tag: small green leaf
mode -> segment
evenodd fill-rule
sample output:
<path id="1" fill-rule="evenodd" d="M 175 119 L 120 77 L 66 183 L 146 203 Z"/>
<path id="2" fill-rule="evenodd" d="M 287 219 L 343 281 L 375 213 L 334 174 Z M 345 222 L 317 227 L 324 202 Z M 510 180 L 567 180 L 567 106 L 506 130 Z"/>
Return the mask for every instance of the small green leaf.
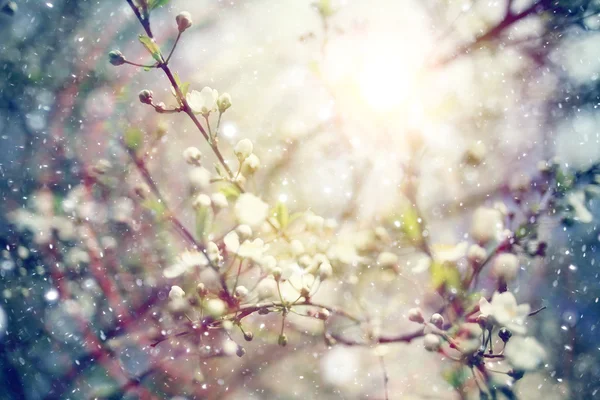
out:
<path id="1" fill-rule="evenodd" d="M 222 193 L 229 199 L 227 200 L 235 199 L 239 196 L 240 192 L 238 188 L 236 186 L 229 184 L 227 184 L 220 187 L 219 190 Z"/>
<path id="2" fill-rule="evenodd" d="M 149 210 L 158 218 L 162 218 L 166 212 L 166 209 L 164 204 L 156 199 L 147 199 L 142 203 L 143 207 L 144 207 Z"/>
<path id="3" fill-rule="evenodd" d="M 185 97 L 189 89 L 190 83 L 188 82 L 184 82 L 184 83 L 180 85 L 180 89 L 182 93 L 183 96 Z"/>
<path id="4" fill-rule="evenodd" d="M 430 269 L 432 284 L 435 288 L 440 288 L 445 287 L 450 288 L 454 288 L 458 289 L 461 285 L 461 277 L 459 272 L 454 264 L 448 262 L 442 263 L 435 261 L 431 263 Z"/>
<path id="5" fill-rule="evenodd" d="M 157 62 L 162 62 L 162 59 L 158 45 L 154 42 L 154 40 L 145 35 L 139 35 L 139 40 L 147 50 Z"/>
<path id="6" fill-rule="evenodd" d="M 289 212 L 287 207 L 284 202 L 279 201 L 276 206 L 273 212 L 273 215 L 278 223 L 279 227 L 283 230 L 284 229 L 288 226 L 289 220 Z"/>
<path id="7" fill-rule="evenodd" d="M 401 228 L 402 230 L 408 238 L 410 240 L 415 244 L 420 244 L 422 240 L 422 232 L 421 225 L 419 221 L 419 217 L 414 207 L 410 206 L 405 207 L 402 214 L 400 215 L 401 221 Z"/>
<path id="8" fill-rule="evenodd" d="M 203 240 L 210 231 L 212 217 L 211 219 L 211 211 L 210 207 L 200 207 L 196 213 L 196 233 L 197 237 Z"/>
<path id="9" fill-rule="evenodd" d="M 170 0 L 149 0 L 148 2 L 148 6 L 150 10 L 152 10 L 158 7 L 163 6 L 169 3 Z"/>
<path id="10" fill-rule="evenodd" d="M 143 143 L 144 134 L 140 129 L 136 128 L 129 128 L 125 133 L 123 138 L 124 142 L 128 149 L 133 151 L 137 151 L 141 147 Z"/>

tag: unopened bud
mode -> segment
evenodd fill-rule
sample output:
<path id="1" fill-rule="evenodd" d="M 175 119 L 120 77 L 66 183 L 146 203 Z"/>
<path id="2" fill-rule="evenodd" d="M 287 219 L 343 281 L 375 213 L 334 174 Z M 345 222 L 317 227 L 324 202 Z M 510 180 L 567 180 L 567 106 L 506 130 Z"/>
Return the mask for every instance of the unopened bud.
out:
<path id="1" fill-rule="evenodd" d="M 240 299 L 243 299 L 247 297 L 249 293 L 249 290 L 244 286 L 237 286 L 234 291 L 235 298 L 236 297 Z"/>
<path id="2" fill-rule="evenodd" d="M 327 279 L 331 277 L 333 273 L 332 267 L 330 263 L 325 261 L 320 264 L 319 269 L 319 277 L 322 281 Z"/>
<path id="3" fill-rule="evenodd" d="M 252 332 L 244 332 L 244 339 L 247 341 L 252 341 L 254 336 Z"/>
<path id="4" fill-rule="evenodd" d="M 217 102 L 217 106 L 220 113 L 224 113 L 227 109 L 231 107 L 232 103 L 231 100 L 231 96 L 227 93 L 223 93 L 218 97 Z"/>
<path id="5" fill-rule="evenodd" d="M 199 296 L 202 297 L 206 296 L 206 295 L 208 292 L 206 288 L 205 287 L 204 283 L 199 283 L 196 288 L 196 291 Z"/>
<path id="6" fill-rule="evenodd" d="M 285 347 L 287 345 L 288 341 L 287 336 L 285 334 L 281 334 L 278 339 L 278 344 L 283 347 Z"/>
<path id="7" fill-rule="evenodd" d="M 408 319 L 413 322 L 419 323 L 423 323 L 424 321 L 424 317 L 422 312 L 420 308 L 413 308 L 409 310 L 408 315 Z"/>
<path id="8" fill-rule="evenodd" d="M 246 351 L 242 346 L 238 346 L 236 351 L 236 355 L 239 357 L 243 357 L 246 353 Z"/>
<path id="9" fill-rule="evenodd" d="M 248 139 L 241 139 L 236 145 L 234 149 L 234 152 L 238 159 L 239 160 L 245 160 L 253 151 L 253 146 L 252 142 Z"/>
<path id="10" fill-rule="evenodd" d="M 430 321 L 433 325 L 435 325 L 438 329 L 442 329 L 444 324 L 444 319 L 442 315 L 438 313 L 436 313 L 431 316 Z"/>
<path id="11" fill-rule="evenodd" d="M 187 163 L 191 165 L 200 165 L 200 163 L 202 155 L 199 149 L 195 147 L 189 147 L 184 150 L 183 155 L 184 158 L 186 162 Z"/>
<path id="12" fill-rule="evenodd" d="M 506 328 L 505 329 L 504 327 L 499 330 L 498 335 L 503 342 L 506 343 L 512 336 L 512 332 Z"/>
<path id="13" fill-rule="evenodd" d="M 153 98 L 153 92 L 150 90 L 143 90 L 139 92 L 139 99 L 141 103 L 146 104 L 152 104 Z"/>
<path id="14" fill-rule="evenodd" d="M 186 30 L 192 26 L 192 18 L 190 13 L 186 11 L 184 11 L 179 13 L 176 17 L 176 21 L 178 28 L 179 32 L 182 33 Z"/>
<path id="15" fill-rule="evenodd" d="M 125 57 L 124 56 L 120 51 L 116 50 L 109 52 L 109 61 L 112 65 L 117 66 L 123 65 L 126 61 Z"/>
<path id="16" fill-rule="evenodd" d="M 438 351 L 441 345 L 441 341 L 439 337 L 437 335 L 433 334 L 426 334 L 424 338 L 424 346 L 426 350 L 434 352 Z"/>

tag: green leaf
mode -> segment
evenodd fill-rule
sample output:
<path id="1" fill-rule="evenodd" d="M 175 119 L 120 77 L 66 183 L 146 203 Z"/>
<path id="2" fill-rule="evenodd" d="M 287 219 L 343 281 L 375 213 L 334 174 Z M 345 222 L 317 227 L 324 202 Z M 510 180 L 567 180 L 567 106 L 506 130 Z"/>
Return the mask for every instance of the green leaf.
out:
<path id="1" fill-rule="evenodd" d="M 146 199 L 142 204 L 142 206 L 151 211 L 158 218 L 162 218 L 166 212 L 166 209 L 164 204 L 156 199 Z"/>
<path id="2" fill-rule="evenodd" d="M 196 213 L 196 233 L 197 237 L 203 240 L 210 231 L 212 217 L 211 219 L 211 211 L 210 207 L 200 207 Z"/>
<path id="3" fill-rule="evenodd" d="M 422 234 L 421 225 L 419 221 L 419 217 L 414 207 L 410 206 L 406 206 L 403 212 L 400 216 L 401 222 L 401 229 L 405 234 L 413 243 L 417 244 L 421 243 L 422 239 Z"/>
<path id="4" fill-rule="evenodd" d="M 170 0 L 149 0 L 148 2 L 148 6 L 150 10 L 152 10 L 158 7 L 163 6 L 169 3 Z"/>
<path id="5" fill-rule="evenodd" d="M 123 138 L 124 142 L 128 149 L 133 151 L 137 151 L 141 147 L 143 143 L 144 134 L 140 129 L 136 128 L 129 128 L 125 133 Z"/>
<path id="6" fill-rule="evenodd" d="M 184 82 L 184 83 L 180 85 L 180 89 L 182 93 L 183 96 L 185 97 L 189 89 L 190 83 L 188 82 Z"/>
<path id="7" fill-rule="evenodd" d="M 289 222 L 289 211 L 287 207 L 283 202 L 279 201 L 276 206 L 274 210 L 273 215 L 278 223 L 279 227 L 283 230 L 284 229 L 288 226 Z"/>
<path id="8" fill-rule="evenodd" d="M 471 376 L 468 370 L 462 366 L 457 367 L 452 369 L 444 372 L 443 376 L 450 385 L 456 389 L 460 388 L 469 380 Z"/>
<path id="9" fill-rule="evenodd" d="M 461 277 L 459 272 L 455 265 L 449 262 L 441 263 L 437 261 L 433 261 L 430 267 L 430 269 L 432 284 L 435 288 L 442 288 L 442 287 L 459 289 L 461 285 Z"/>
<path id="10" fill-rule="evenodd" d="M 157 62 L 162 62 L 162 59 L 158 45 L 154 42 L 154 40 L 145 35 L 139 35 L 139 40 L 147 50 Z"/>

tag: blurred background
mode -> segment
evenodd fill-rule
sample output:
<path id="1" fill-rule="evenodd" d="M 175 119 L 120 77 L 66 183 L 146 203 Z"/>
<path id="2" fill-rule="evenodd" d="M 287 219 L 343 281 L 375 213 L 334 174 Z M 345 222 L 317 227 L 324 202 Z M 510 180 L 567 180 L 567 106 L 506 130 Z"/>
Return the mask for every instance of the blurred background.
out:
<path id="1" fill-rule="evenodd" d="M 600 80 L 600 2 L 589 0 L 488 1 L 468 0 L 349 0 L 345 1 L 263 0 L 228 1 L 174 0 L 152 12 L 152 24 L 158 43 L 168 50 L 178 33 L 174 15 L 185 9 L 193 15 L 194 25 L 183 37 L 172 58 L 171 67 L 196 90 L 209 86 L 232 95 L 234 105 L 223 119 L 221 145 L 228 155 L 238 139 L 251 138 L 263 167 L 251 185 L 269 202 L 284 201 L 291 210 L 309 210 L 340 222 L 349 234 L 395 219 L 410 170 L 419 171 L 418 201 L 428 222 L 431 242 L 450 246 L 465 239 L 471 213 L 476 206 L 502 200 L 515 207 L 514 188 L 528 187 L 538 172 L 539 162 L 556 159 L 577 188 L 594 180 L 600 156 Z M 138 63 L 151 62 L 136 38 L 142 29 L 125 1 L 0 1 L 0 194 L 0 287 L 0 398 L 243 398 L 383 398 L 378 360 L 371 348 L 327 347 L 317 338 L 302 335 L 290 349 L 259 341 L 253 342 L 246 357 L 205 362 L 175 346 L 150 350 L 143 334 L 162 317 L 155 307 L 167 297 L 169 285 L 155 275 L 161 263 L 182 247 L 146 214 L 132 218 L 132 189 L 140 180 L 118 143 L 127 132 L 139 129 L 148 147 L 151 173 L 172 204 L 179 204 L 182 221 L 190 217 L 186 204 L 188 179 L 181 151 L 192 144 L 209 154 L 202 139 L 184 115 L 161 115 L 139 103 L 138 92 L 147 88 L 168 105 L 176 105 L 166 80 L 158 71 L 109 65 L 107 53 L 116 48 Z M 523 300 L 549 308 L 537 316 L 535 330 L 550 355 L 547 367 L 518 383 L 519 398 L 600 398 L 599 279 L 596 252 L 600 237 L 595 220 L 572 224 L 550 218 L 542 223 L 541 237 L 549 243 L 548 256 L 527 266 L 515 291 Z M 108 160 L 116 171 L 101 200 L 89 210 L 90 221 L 100 227 L 95 233 L 108 281 L 72 243 L 78 240 L 55 212 L 40 212 L 67 198 L 85 177 L 85 171 L 102 159 Z M 391 398 L 456 398 L 446 364 L 418 347 L 399 344 L 387 348 Z M 427 277 L 418 267 L 418 254 L 408 249 L 403 260 L 407 280 L 394 280 L 362 274 L 359 285 L 368 307 L 381 318 L 382 331 L 411 330 L 399 315 L 427 290 Z M 26 207 L 39 210 L 26 219 L 40 233 L 63 232 L 60 247 L 52 246 L 41 235 L 16 229 L 11 214 Z M 123 295 L 122 310 L 110 310 L 110 300 L 117 292 Z M 585 206 L 597 217 L 598 202 L 586 194 Z M 329 298 L 345 301 L 332 287 Z"/>

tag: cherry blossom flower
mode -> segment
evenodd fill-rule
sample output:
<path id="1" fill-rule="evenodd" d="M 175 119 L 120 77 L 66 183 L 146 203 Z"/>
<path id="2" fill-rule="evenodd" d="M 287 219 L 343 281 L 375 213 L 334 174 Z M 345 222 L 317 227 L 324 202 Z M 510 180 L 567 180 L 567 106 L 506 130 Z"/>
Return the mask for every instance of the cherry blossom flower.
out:
<path id="1" fill-rule="evenodd" d="M 537 369 L 541 366 L 546 358 L 546 353 L 544 349 L 534 337 L 514 337 L 506 344 L 505 356 L 514 368 L 521 371 L 529 371 Z"/>
<path id="2" fill-rule="evenodd" d="M 193 90 L 186 95 L 186 99 L 188 104 L 194 113 L 203 115 L 208 116 L 212 112 L 216 110 L 216 105 L 218 97 L 218 91 L 209 87 L 205 87 L 200 91 Z"/>
<path id="3" fill-rule="evenodd" d="M 268 215 L 269 208 L 268 204 L 262 201 L 261 199 L 254 195 L 249 193 L 243 193 L 238 198 L 234 207 L 234 212 L 237 219 L 240 224 L 245 224 L 253 228 L 257 227 L 265 221 Z"/>
<path id="4" fill-rule="evenodd" d="M 208 261 L 206 255 L 200 252 L 196 251 L 185 251 L 178 256 L 175 263 L 168 267 L 163 271 L 163 275 L 167 278 L 174 278 L 183 274 L 195 267 L 203 267 L 208 265 Z"/>
<path id="5" fill-rule="evenodd" d="M 493 295 L 491 303 L 482 297 L 479 303 L 480 311 L 482 316 L 489 317 L 491 322 L 501 327 L 505 327 L 516 334 L 525 334 L 526 330 L 524 323 L 530 311 L 530 306 L 527 304 L 518 305 L 516 300 L 513 294 L 509 292 L 499 293 L 497 292 Z"/>

